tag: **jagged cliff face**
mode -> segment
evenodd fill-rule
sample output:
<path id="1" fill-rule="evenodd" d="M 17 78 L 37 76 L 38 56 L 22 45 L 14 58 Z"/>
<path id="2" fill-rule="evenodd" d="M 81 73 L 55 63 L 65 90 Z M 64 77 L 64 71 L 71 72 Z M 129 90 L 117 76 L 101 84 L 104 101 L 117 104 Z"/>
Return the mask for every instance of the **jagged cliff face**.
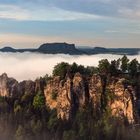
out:
<path id="1" fill-rule="evenodd" d="M 126 79 L 117 79 L 119 80 L 111 85 L 110 86 L 110 90 L 113 94 L 111 95 L 113 96 L 111 100 L 109 101 L 109 105 L 111 109 L 111 112 L 113 116 L 118 117 L 121 119 L 125 119 L 123 118 L 126 117 L 128 119 L 129 123 L 133 123 L 134 119 L 133 112 L 133 106 L 131 98 L 131 95 L 128 89 L 128 87 L 125 87 L 123 84 L 125 80 Z"/>
<path id="2" fill-rule="evenodd" d="M 54 77 L 50 80 L 48 80 L 46 84 L 43 79 L 39 79 L 34 82 L 32 81 L 25 81 L 18 83 L 15 79 L 11 78 L 8 78 L 6 74 L 1 75 L 0 78 L 0 94 L 1 96 L 12 97 L 16 97 L 22 95 L 26 93 L 33 94 L 37 93 L 37 91 L 42 91 L 42 93 L 44 93 L 46 100 L 46 105 L 52 109 L 56 109 L 57 111 L 58 117 L 64 119 L 71 119 L 75 114 L 77 110 L 89 104 L 90 102 L 94 109 L 101 111 L 101 97 L 103 88 L 102 85 L 102 81 L 101 76 L 97 75 L 93 75 L 92 77 L 83 77 L 80 73 L 76 73 L 73 78 L 69 78 L 68 75 L 64 80 L 60 80 L 60 77 Z M 129 123 L 133 123 L 138 113 L 138 105 L 139 100 L 136 96 L 136 90 L 134 87 L 130 86 L 125 86 L 124 83 L 125 79 L 121 78 L 110 78 L 107 82 L 106 89 L 105 93 L 107 97 L 107 106 L 105 107 L 109 108 L 112 116 L 120 118 L 122 120 L 124 120 L 124 118 L 128 118 Z"/>
<path id="3" fill-rule="evenodd" d="M 79 107 L 79 106 L 83 106 L 85 103 L 85 97 L 86 99 L 85 93 L 85 89 L 84 82 L 81 75 L 78 73 L 73 77 L 75 78 L 71 79 L 68 77 L 67 76 L 66 81 L 60 81 L 60 78 L 58 77 L 56 77 L 49 82 L 46 87 L 44 91 L 46 99 L 46 102 L 48 106 L 52 109 L 56 108 L 58 113 L 58 117 L 68 119 L 70 118 L 72 114 L 74 114 Z M 52 94 L 54 94 L 54 91 L 57 95 L 57 97 L 54 101 L 54 99 L 52 99 Z"/>
<path id="4" fill-rule="evenodd" d="M 86 81 L 78 72 L 73 78 L 74 79 L 70 79 L 68 76 L 65 82 L 60 80 L 58 77 L 51 80 L 44 90 L 47 105 L 52 109 L 56 108 L 58 113 L 58 117 L 65 118 L 69 119 L 74 113 L 74 112 L 88 103 L 92 103 L 93 107 L 97 109 L 98 110 L 100 110 L 101 106 L 101 100 L 102 86 L 101 79 L 99 75 L 94 75 Z M 107 86 L 106 94 L 108 94 L 108 105 L 106 105 L 110 108 L 112 116 L 117 117 L 121 119 L 127 118 L 130 124 L 134 121 L 133 110 L 133 105 L 132 101 L 131 94 L 128 88 L 133 88 L 131 87 L 126 87 L 122 84 L 125 79 L 111 79 L 111 81 Z M 51 99 L 53 91 L 56 91 L 57 95 L 57 99 L 55 100 Z"/>
<path id="5" fill-rule="evenodd" d="M 7 97 L 15 96 L 17 94 L 16 89 L 17 91 L 16 87 L 18 83 L 15 79 L 11 78 L 8 78 L 7 73 L 6 75 L 5 73 L 1 75 L 0 78 L 0 95 L 3 96 L 9 96 Z"/>
<path id="6" fill-rule="evenodd" d="M 31 81 L 31 80 L 19 82 L 12 78 L 10 78 L 6 75 L 8 74 L 2 74 L 0 77 L 0 96 L 7 97 L 17 97 L 27 93 L 28 94 L 35 94 L 35 84 L 36 86 L 35 82 Z"/>
<path id="7" fill-rule="evenodd" d="M 101 106 L 101 96 L 102 90 L 101 79 L 99 75 L 93 75 L 90 80 L 89 83 L 89 90 L 90 100 L 92 103 L 95 109 L 96 108 L 98 110 L 100 110 Z"/>

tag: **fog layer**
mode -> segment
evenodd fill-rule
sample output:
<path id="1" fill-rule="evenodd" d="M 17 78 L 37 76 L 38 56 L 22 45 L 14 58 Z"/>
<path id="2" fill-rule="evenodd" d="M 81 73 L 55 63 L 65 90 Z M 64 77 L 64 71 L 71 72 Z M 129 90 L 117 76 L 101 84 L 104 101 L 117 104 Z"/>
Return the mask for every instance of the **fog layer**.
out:
<path id="1" fill-rule="evenodd" d="M 8 74 L 8 76 L 13 77 L 18 80 L 18 81 L 31 79 L 32 80 L 36 79 L 38 77 L 43 76 L 47 74 L 51 75 L 52 73 L 53 67 L 58 63 L 64 61 L 62 62 L 67 62 L 71 64 L 71 63 L 76 62 L 77 64 L 81 64 L 87 66 L 96 66 L 98 65 L 98 61 L 102 59 L 114 60 L 115 59 L 121 58 L 123 56 L 117 55 L 105 54 L 86 56 L 88 55 L 74 56 L 60 54 L 56 55 L 31 53 L 0 53 L 0 74 L 4 73 L 4 72 Z M 137 58 L 137 59 L 140 63 L 140 55 L 137 55 L 133 56 L 128 56 L 129 59 L 132 59 Z"/>

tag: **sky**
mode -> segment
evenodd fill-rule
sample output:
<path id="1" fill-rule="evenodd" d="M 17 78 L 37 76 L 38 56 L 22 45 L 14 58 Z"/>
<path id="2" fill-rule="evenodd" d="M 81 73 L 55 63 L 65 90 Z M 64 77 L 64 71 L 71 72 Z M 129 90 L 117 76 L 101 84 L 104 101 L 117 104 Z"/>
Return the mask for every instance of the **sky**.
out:
<path id="1" fill-rule="evenodd" d="M 0 48 L 5 46 L 9 46 L 17 48 L 38 48 L 41 44 L 49 42 L 61 42 L 74 43 L 78 46 L 100 46 L 110 48 L 120 48 L 118 47 L 127 48 L 140 48 L 140 0 L 0 0 Z"/>

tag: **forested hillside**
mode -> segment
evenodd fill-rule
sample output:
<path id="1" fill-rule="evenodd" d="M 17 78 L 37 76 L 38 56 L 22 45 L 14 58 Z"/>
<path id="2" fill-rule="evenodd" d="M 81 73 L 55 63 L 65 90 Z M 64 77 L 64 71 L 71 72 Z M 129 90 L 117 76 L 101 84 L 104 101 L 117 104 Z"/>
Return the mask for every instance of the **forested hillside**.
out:
<path id="1" fill-rule="evenodd" d="M 34 81 L 30 80 L 19 82 L 13 78 L 9 78 L 5 73 L 0 76 L 0 140 L 103 140 L 139 140 L 140 134 L 140 83 L 140 63 L 135 59 L 130 61 L 126 56 L 124 56 L 117 60 L 110 61 L 106 59 L 99 61 L 98 67 L 85 67 L 81 65 L 77 65 L 76 63 L 70 64 L 64 62 L 57 64 L 54 68 L 52 76 L 46 76 L 38 78 Z"/>

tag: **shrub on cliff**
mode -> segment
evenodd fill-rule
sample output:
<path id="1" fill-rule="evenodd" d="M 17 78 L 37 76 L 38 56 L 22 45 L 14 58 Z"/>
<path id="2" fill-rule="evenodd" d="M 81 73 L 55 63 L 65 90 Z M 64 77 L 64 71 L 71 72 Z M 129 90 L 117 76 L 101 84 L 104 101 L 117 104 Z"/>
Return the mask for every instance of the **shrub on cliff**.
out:
<path id="1" fill-rule="evenodd" d="M 135 76 L 139 69 L 139 62 L 135 59 L 134 59 L 129 63 L 128 68 L 128 70 L 131 76 Z"/>
<path id="2" fill-rule="evenodd" d="M 34 108 L 37 109 L 42 109 L 45 105 L 45 99 L 44 95 L 40 92 L 38 92 L 34 98 L 33 103 Z"/>
<path id="3" fill-rule="evenodd" d="M 64 62 L 57 64 L 54 68 L 53 72 L 53 76 L 60 76 L 61 79 L 64 79 L 69 68 L 69 64 Z"/>
<path id="4" fill-rule="evenodd" d="M 68 74 L 70 75 L 68 76 L 74 76 L 75 73 L 80 72 L 78 73 L 85 75 L 89 75 L 87 76 L 94 74 L 94 73 L 98 73 L 98 69 L 95 67 L 84 67 L 83 65 L 79 65 L 74 62 L 74 63 L 70 65 L 70 64 L 64 62 L 57 64 L 54 68 L 53 72 L 53 76 L 60 76 L 61 79 L 64 79 L 67 73 Z"/>
<path id="5" fill-rule="evenodd" d="M 99 61 L 99 66 L 98 64 L 99 72 L 102 74 L 107 75 L 110 71 L 110 64 L 108 60 L 106 59 L 102 59 L 104 60 Z"/>
<path id="6" fill-rule="evenodd" d="M 122 72 L 126 72 L 128 70 L 128 66 L 129 60 L 126 55 L 124 55 L 121 60 L 121 68 Z"/>

